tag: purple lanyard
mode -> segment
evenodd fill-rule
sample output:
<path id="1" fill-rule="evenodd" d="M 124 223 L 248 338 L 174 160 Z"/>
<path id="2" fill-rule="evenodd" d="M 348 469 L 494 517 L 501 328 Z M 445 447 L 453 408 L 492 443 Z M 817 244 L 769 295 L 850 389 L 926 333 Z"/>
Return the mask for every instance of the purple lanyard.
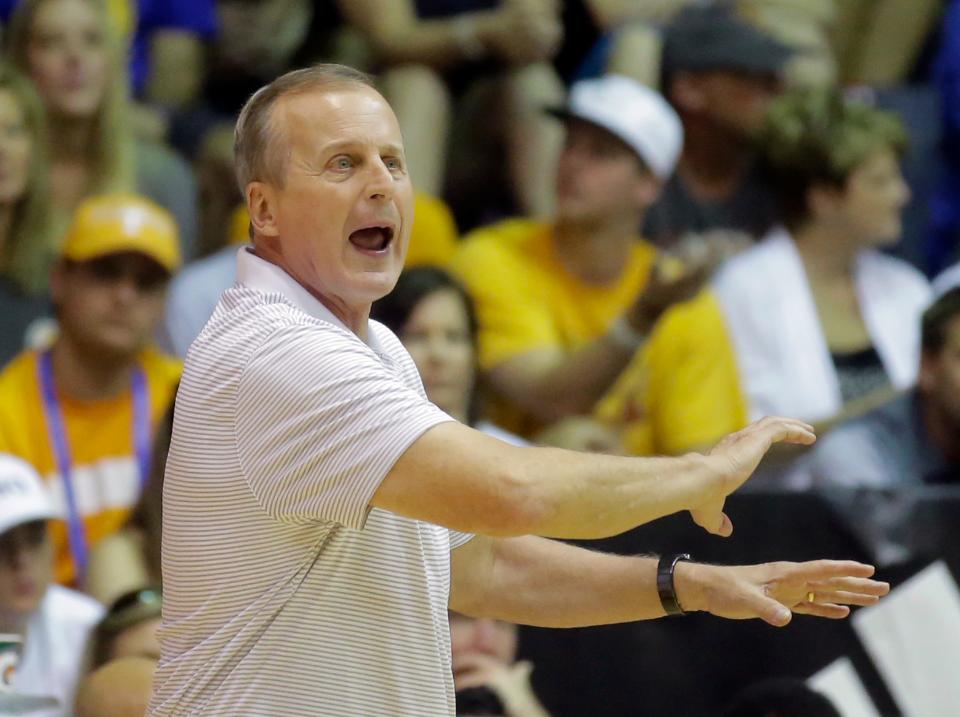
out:
<path id="1" fill-rule="evenodd" d="M 46 350 L 39 356 L 39 375 L 45 415 L 57 466 L 63 483 L 68 514 L 67 518 L 70 549 L 77 569 L 78 584 L 82 582 L 86 574 L 88 562 L 88 549 L 82 516 L 78 508 L 71 477 L 72 461 L 60 403 L 55 389 L 51 350 Z M 146 376 L 141 367 L 137 366 L 132 377 L 133 411 L 133 436 L 139 471 L 140 490 L 144 488 L 150 470 L 151 448 L 149 401 Z"/>

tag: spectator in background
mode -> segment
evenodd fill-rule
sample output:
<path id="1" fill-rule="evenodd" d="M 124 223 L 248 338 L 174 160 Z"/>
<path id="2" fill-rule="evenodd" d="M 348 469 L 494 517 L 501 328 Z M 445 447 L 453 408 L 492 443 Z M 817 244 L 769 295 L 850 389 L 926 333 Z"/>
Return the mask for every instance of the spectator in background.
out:
<path id="1" fill-rule="evenodd" d="M 170 210 L 177 220 L 184 256 L 192 256 L 196 242 L 196 203 L 194 182 L 188 166 L 169 150 L 157 144 L 135 139 L 133 134 L 126 77 L 121 64 L 121 49 L 102 0 L 22 0 L 13 14 L 6 43 L 13 62 L 32 80 L 45 106 L 52 150 L 51 181 L 53 204 L 62 216 L 69 217 L 82 198 L 100 193 L 138 191 Z"/>
<path id="2" fill-rule="evenodd" d="M 686 7 L 665 30 L 662 60 L 662 90 L 683 121 L 684 147 L 676 168 L 656 203 L 647 212 L 643 233 L 659 245 L 668 246 L 687 234 L 717 229 L 734 230 L 759 239 L 776 223 L 775 202 L 757 170 L 753 139 L 762 122 L 770 102 L 781 92 L 783 70 L 792 53 L 787 46 L 737 16 L 728 2 Z"/>
<path id="3" fill-rule="evenodd" d="M 85 677 L 79 686 L 76 706 L 75 717 L 143 717 L 146 712 L 153 684 L 153 676 L 156 664 L 155 660 L 142 657 L 125 657 L 106 664 Z"/>
<path id="4" fill-rule="evenodd" d="M 65 238 L 51 281 L 52 298 L 61 330 L 51 349 L 23 352 L 0 373 L 0 450 L 25 458 L 43 476 L 65 521 L 53 523 L 58 582 L 83 585 L 90 547 L 123 525 L 140 493 L 149 467 L 153 429 L 168 407 L 181 369 L 179 362 L 149 348 L 149 340 L 162 313 L 166 284 L 180 262 L 175 223 L 167 212 L 147 200 L 128 195 L 108 195 L 83 201 Z"/>
<path id="5" fill-rule="evenodd" d="M 910 196 L 897 164 L 906 136 L 894 115 L 845 99 L 834 90 L 794 90 L 771 107 L 760 136 L 767 177 L 786 225 L 752 248 L 728 261 L 717 273 L 710 292 L 666 314 L 651 338 L 646 364 L 635 363 L 624 376 L 623 395 L 642 395 L 637 401 L 649 411 L 653 433 L 671 430 L 707 411 L 713 417 L 707 428 L 742 425 L 753 416 L 789 414 L 828 424 L 848 413 L 861 412 L 890 396 L 891 388 L 906 388 L 915 382 L 919 342 L 918 318 L 932 296 L 928 282 L 913 266 L 877 251 L 895 242 L 901 233 L 900 213 Z M 659 439 L 673 454 L 701 448 L 720 434 L 707 430 L 697 442 L 665 436 Z M 689 386 L 712 386 L 712 401 L 690 400 Z M 735 356 L 734 371 L 714 357 L 728 352 Z"/>
<path id="6" fill-rule="evenodd" d="M 126 21 L 121 27 L 121 34 L 131 37 L 130 73 L 133 95 L 169 110 L 185 107 L 198 97 L 205 78 L 204 43 L 213 37 L 217 28 L 214 0 L 122 0 L 112 4 L 119 7 Z"/>
<path id="7" fill-rule="evenodd" d="M 628 78 L 614 76 L 580 82 L 572 87 L 568 108 L 559 113 L 567 120 L 567 135 L 556 178 L 557 216 L 553 223 L 514 219 L 480 230 L 467 237 L 451 264 L 476 302 L 479 321 L 480 364 L 495 399 L 494 421 L 528 438 L 544 426 L 562 419 L 573 420 L 574 431 L 563 435 L 562 446 L 583 446 L 580 430 L 595 434 L 595 424 L 571 417 L 587 415 L 620 374 L 667 306 L 693 295 L 707 274 L 701 263 L 675 277 L 656 263 L 656 251 L 636 234 L 645 210 L 656 198 L 680 151 L 683 130 L 675 113 L 659 94 Z"/>
<path id="8" fill-rule="evenodd" d="M 879 87 L 887 87 L 907 82 L 911 72 L 941 14 L 943 3 L 939 0 L 836 0 L 837 14 L 833 38 L 841 83 L 848 85 L 858 84 Z"/>
<path id="9" fill-rule="evenodd" d="M 630 76 L 652 87 L 660 87 L 661 78 L 662 30 L 684 7 L 709 4 L 717 0 L 651 0 L 641 3 L 624 0 L 582 0 L 595 24 L 608 34 L 593 48 L 586 61 L 587 69 L 596 64 L 598 56 L 606 72 Z M 719 0 L 728 3 L 741 17 L 769 33 L 793 49 L 794 53 L 783 69 L 787 84 L 822 85 L 835 82 L 837 71 L 830 40 L 836 16 L 835 0 Z"/>
<path id="10" fill-rule="evenodd" d="M 412 177 L 420 190 L 437 196 L 442 192 L 447 164 L 447 140 L 457 99 L 480 77 L 497 75 L 505 81 L 503 103 L 487 121 L 502 122 L 506 147 L 505 158 L 516 204 L 526 216 L 547 217 L 553 214 L 553 194 L 550 187 L 561 140 L 560 128 L 540 111 L 543 106 L 561 104 L 565 90 L 550 62 L 558 50 L 562 36 L 559 1 L 550 0 L 340 0 L 341 12 L 370 42 L 382 67 L 382 86 L 400 121 Z"/>
<path id="11" fill-rule="evenodd" d="M 283 72 L 325 58 L 349 59 L 349 64 L 361 63 L 364 53 L 352 48 L 362 44 L 347 37 L 335 2 L 313 2 L 309 0 L 215 0 L 217 30 L 207 54 L 206 71 L 199 101 L 172 116 L 170 139 L 175 147 L 195 162 L 200 207 L 198 256 L 210 255 L 225 245 L 229 217 L 243 199 L 235 185 L 233 170 L 233 127 L 236 116 L 244 102 L 261 86 Z"/>
<path id="12" fill-rule="evenodd" d="M 162 593 L 158 585 L 149 585 L 123 594 L 111 602 L 107 612 L 97 625 L 93 635 L 90 653 L 93 668 L 97 668 L 113 660 L 128 657 L 144 657 L 157 661 L 160 657 L 160 645 L 156 633 L 161 621 Z"/>
<path id="13" fill-rule="evenodd" d="M 120 530 L 102 539 L 91 549 L 89 569 L 85 586 L 86 592 L 105 605 L 114 605 L 125 595 L 136 595 L 138 590 L 161 584 L 161 546 L 163 482 L 172 429 L 175 398 L 157 427 L 152 451 L 150 472 L 145 486 L 128 520 Z"/>
<path id="14" fill-rule="evenodd" d="M 49 308 L 45 295 L 50 267 L 56 254 L 54 228 L 50 220 L 49 175 L 46 138 L 42 109 L 33 89 L 8 63 L 0 63 L 0 210 L 0 367 L 23 349 L 29 333 L 36 320 L 48 314 Z"/>
<path id="15" fill-rule="evenodd" d="M 916 387 L 869 412 L 839 425 L 820 442 L 790 482 L 795 487 L 864 486 L 885 488 L 919 484 L 960 483 L 960 288 L 954 288 L 943 295 L 924 313 L 922 321 L 922 353 Z"/>
<path id="16" fill-rule="evenodd" d="M 906 388 L 915 381 L 919 354 L 919 315 L 931 299 L 930 285 L 921 274 L 905 262 L 877 251 L 896 242 L 902 231 L 901 212 L 911 196 L 898 165 L 907 138 L 898 119 L 891 114 L 842 97 L 837 91 L 795 91 L 771 108 L 760 137 L 766 169 L 786 227 L 727 264 L 713 283 L 738 360 L 741 382 L 753 416 L 784 411 L 815 422 L 835 418 L 844 407 L 893 387 Z"/>
<path id="17" fill-rule="evenodd" d="M 111 22 L 120 37 L 125 48 L 129 47 L 129 72 L 133 95 L 166 108 L 180 108 L 195 99 L 205 78 L 204 55 L 204 42 L 213 36 L 216 30 L 216 18 L 213 0 L 108 0 L 106 7 Z M 6 24 L 20 0 L 0 0 L 0 17 Z"/>
<path id="18" fill-rule="evenodd" d="M 72 713 L 70 708 L 77 683 L 84 670 L 84 657 L 89 634 L 103 613 L 103 608 L 91 598 L 51 583 L 53 578 L 54 546 L 49 535 L 47 521 L 56 515 L 48 494 L 34 468 L 16 456 L 0 454 L 0 633 L 20 635 L 24 641 L 20 665 L 12 677 L 12 687 L 18 694 L 57 698 L 62 707 L 41 712 L 36 717 L 66 717 Z"/>
<path id="19" fill-rule="evenodd" d="M 112 21 L 128 51 L 131 88 L 134 99 L 132 118 L 137 136 L 158 142 L 165 142 L 170 128 L 170 121 L 174 114 L 191 106 L 199 97 L 206 75 L 206 42 L 214 37 L 216 29 L 215 0 L 111 0 L 107 5 Z"/>
<path id="20" fill-rule="evenodd" d="M 373 304 L 370 317 L 387 326 L 398 336 L 416 365 L 429 400 L 457 420 L 508 442 L 521 445 L 525 442 L 483 419 L 481 415 L 477 386 L 477 320 L 472 302 L 463 287 L 444 270 L 436 267 L 423 266 L 405 269 L 391 293 Z"/>
<path id="21" fill-rule="evenodd" d="M 530 681 L 532 666 L 528 661 L 516 662 L 517 628 L 514 624 L 486 618 L 474 618 L 450 610 L 450 632 L 451 654 L 458 715 L 502 715 L 506 717 L 550 717 L 534 693 Z"/>
<path id="22" fill-rule="evenodd" d="M 158 345 L 169 353 L 184 358 L 190 345 L 200 332 L 212 313 L 223 291 L 230 287 L 235 280 L 238 249 L 249 242 L 249 216 L 245 207 L 237 207 L 230 218 L 229 243 L 214 254 L 190 264 L 174 277 L 168 295 L 166 311 L 157 333 Z M 405 266 L 446 265 L 452 257 L 458 244 L 457 228 L 449 208 L 440 200 L 418 192 L 414 198 L 415 217 Z"/>

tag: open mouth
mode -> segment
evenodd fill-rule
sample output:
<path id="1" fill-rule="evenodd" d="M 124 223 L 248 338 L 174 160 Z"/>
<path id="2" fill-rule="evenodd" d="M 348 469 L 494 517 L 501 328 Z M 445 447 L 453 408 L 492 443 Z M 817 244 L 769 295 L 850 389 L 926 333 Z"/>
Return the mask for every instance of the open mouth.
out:
<path id="1" fill-rule="evenodd" d="M 394 229 L 389 226 L 372 226 L 356 230 L 349 235 L 349 240 L 353 245 L 362 250 L 376 252 L 384 251 L 390 244 L 394 237 Z"/>

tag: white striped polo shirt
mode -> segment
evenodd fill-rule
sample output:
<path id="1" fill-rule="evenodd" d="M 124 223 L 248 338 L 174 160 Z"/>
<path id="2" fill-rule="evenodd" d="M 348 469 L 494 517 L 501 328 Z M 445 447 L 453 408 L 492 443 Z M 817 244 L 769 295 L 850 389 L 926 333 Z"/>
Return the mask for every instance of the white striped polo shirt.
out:
<path id="1" fill-rule="evenodd" d="M 366 344 L 281 269 L 241 249 L 237 284 L 223 294 L 214 314 L 189 351 L 178 396 L 164 488 L 163 541 L 164 616 L 160 634 L 162 648 L 149 715 L 153 717 L 204 715 L 284 717 L 330 716 L 454 715 L 447 609 L 450 583 L 450 551 L 471 536 L 369 507 L 370 498 L 398 458 L 427 428 L 452 419 L 427 401 L 414 363 L 390 330 L 373 321 Z"/>

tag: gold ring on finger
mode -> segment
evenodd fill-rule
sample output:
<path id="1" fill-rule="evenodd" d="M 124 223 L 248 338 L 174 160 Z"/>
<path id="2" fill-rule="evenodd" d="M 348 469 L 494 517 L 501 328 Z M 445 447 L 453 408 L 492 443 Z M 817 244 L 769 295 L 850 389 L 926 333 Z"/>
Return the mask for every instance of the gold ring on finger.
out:
<path id="1" fill-rule="evenodd" d="M 811 591 L 807 593 L 806 597 L 806 601 L 809 603 L 814 603 L 815 601 L 815 592 Z"/>

